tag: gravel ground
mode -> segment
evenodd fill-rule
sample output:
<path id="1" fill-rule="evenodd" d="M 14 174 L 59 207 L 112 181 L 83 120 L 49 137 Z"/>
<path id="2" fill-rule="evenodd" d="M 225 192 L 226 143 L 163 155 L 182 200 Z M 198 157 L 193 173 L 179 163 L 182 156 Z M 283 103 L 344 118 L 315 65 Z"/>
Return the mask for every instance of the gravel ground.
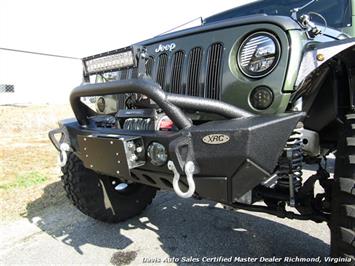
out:
<path id="1" fill-rule="evenodd" d="M 143 265 L 166 265 L 165 258 L 176 258 L 181 261 L 170 264 L 185 265 L 181 260 L 192 258 L 201 260 L 205 257 L 211 258 L 221 256 L 225 258 L 234 257 L 248 258 L 273 257 L 326 257 L 329 252 L 329 231 L 327 225 L 300 221 L 278 219 L 268 215 L 247 213 L 243 211 L 233 212 L 225 210 L 220 206 L 208 201 L 186 200 L 180 199 L 174 193 L 160 192 L 153 202 L 140 217 L 132 219 L 124 223 L 113 225 L 100 223 L 80 213 L 66 201 L 45 209 L 41 214 L 36 206 L 41 205 L 41 201 L 49 197 L 45 194 L 53 191 L 53 186 L 60 186 L 60 181 L 47 186 L 42 197 L 27 205 L 27 218 L 0 224 L 0 264 L 62 264 Z M 209 263 L 208 265 L 224 265 L 219 263 Z M 308 176 L 313 172 L 307 171 Z"/>

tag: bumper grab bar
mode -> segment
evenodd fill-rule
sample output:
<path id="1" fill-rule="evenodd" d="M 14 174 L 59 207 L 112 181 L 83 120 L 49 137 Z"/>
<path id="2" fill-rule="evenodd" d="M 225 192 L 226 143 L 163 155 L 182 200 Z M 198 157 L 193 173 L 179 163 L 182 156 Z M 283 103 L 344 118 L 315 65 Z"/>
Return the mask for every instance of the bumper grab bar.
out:
<path id="1" fill-rule="evenodd" d="M 96 96 L 129 93 L 135 93 L 142 94 L 148 97 L 161 107 L 177 126 L 180 129 L 192 127 L 192 123 L 178 107 L 167 101 L 165 92 L 159 87 L 159 85 L 150 80 L 136 79 L 131 80 L 125 80 L 96 84 L 84 84 L 77 87 L 73 90 L 70 96 L 70 100 L 73 111 L 81 125 L 87 125 L 87 113 L 81 111 L 86 109 L 84 104 L 80 101 L 80 97 Z"/>
<path id="2" fill-rule="evenodd" d="M 183 109 L 183 108 L 195 110 L 208 112 L 212 112 L 221 115 L 226 118 L 240 118 L 244 117 L 244 118 L 253 116 L 253 114 L 244 110 L 229 104 L 216 100 L 203 98 L 199 97 L 182 95 L 174 94 L 167 94 L 167 100 Z"/>
<path id="3" fill-rule="evenodd" d="M 129 80 L 112 81 L 105 83 L 101 83 L 95 84 L 85 83 L 75 88 L 70 95 L 70 100 L 73 111 L 78 121 L 82 125 L 88 125 L 87 115 L 92 115 L 92 110 L 80 101 L 80 97 L 98 96 L 107 95 L 129 93 L 136 93 L 145 95 L 154 101 L 157 105 L 161 107 L 164 111 L 177 126 L 180 129 L 188 128 L 192 126 L 192 122 L 186 116 L 180 108 L 184 109 L 189 109 L 199 111 L 204 111 L 219 114 L 227 118 L 241 118 L 254 116 L 253 114 L 229 104 L 220 101 L 191 96 L 172 94 L 167 93 L 162 90 L 159 84 L 149 79 L 133 79 Z"/>

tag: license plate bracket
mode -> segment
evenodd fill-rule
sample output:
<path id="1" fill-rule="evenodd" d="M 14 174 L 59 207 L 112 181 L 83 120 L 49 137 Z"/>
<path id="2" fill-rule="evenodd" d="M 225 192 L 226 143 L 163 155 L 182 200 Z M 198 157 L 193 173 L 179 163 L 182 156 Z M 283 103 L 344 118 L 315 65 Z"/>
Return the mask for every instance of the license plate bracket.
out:
<path id="1" fill-rule="evenodd" d="M 132 167 L 132 162 L 128 161 L 127 154 L 132 151 L 126 147 L 130 144 L 141 143 L 141 138 L 122 136 L 84 136 L 78 135 L 78 141 L 81 157 L 85 167 L 106 175 L 127 178 L 131 177 L 130 169 L 144 165 L 144 161 L 137 161 Z M 130 153 L 128 156 L 132 156 Z"/>

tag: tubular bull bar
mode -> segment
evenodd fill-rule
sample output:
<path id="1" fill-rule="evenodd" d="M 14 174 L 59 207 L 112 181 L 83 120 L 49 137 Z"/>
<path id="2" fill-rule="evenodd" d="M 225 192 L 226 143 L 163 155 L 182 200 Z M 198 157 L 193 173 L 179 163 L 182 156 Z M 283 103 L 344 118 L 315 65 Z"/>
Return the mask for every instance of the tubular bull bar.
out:
<path id="1" fill-rule="evenodd" d="M 178 106 L 188 109 L 195 110 L 217 113 L 227 118 L 242 118 L 254 116 L 253 114 L 231 105 L 219 101 L 207 99 L 199 97 L 194 97 L 183 95 L 170 94 L 163 91 L 158 84 L 148 79 L 134 79 L 128 80 L 115 81 L 106 83 L 94 84 L 89 83 L 78 86 L 72 92 L 70 98 L 71 105 L 80 125 L 87 125 L 88 121 L 87 116 L 91 111 L 80 101 L 80 97 L 97 96 L 128 93 L 135 93 L 142 94 L 150 98 L 158 105 L 159 105 L 175 124 L 180 129 L 188 128 L 192 126 L 192 122 L 189 120 Z"/>
<path id="2" fill-rule="evenodd" d="M 219 101 L 190 96 L 170 94 L 163 91 L 157 83 L 147 79 L 134 79 L 95 84 L 82 84 L 73 90 L 70 97 L 71 106 L 77 119 L 60 121 L 60 128 L 50 132 L 49 136 L 55 147 L 62 152 L 63 143 L 67 143 L 72 151 L 81 159 L 86 167 L 102 174 L 118 178 L 127 183 L 140 183 L 163 189 L 174 189 L 180 197 L 188 197 L 193 195 L 229 204 L 237 201 L 259 184 L 268 179 L 274 171 L 285 144 L 293 130 L 305 114 L 299 112 L 295 113 L 255 116 L 251 113 L 226 103 Z M 142 94 L 150 98 L 165 112 L 178 128 L 178 132 L 142 131 L 130 131 L 113 128 L 98 128 L 91 118 L 95 113 L 80 101 L 81 97 L 109 95 L 123 93 L 133 93 Z M 169 162 L 165 165 L 160 167 L 152 165 L 147 158 L 146 152 L 151 142 L 160 142 L 168 151 Z M 225 120 L 207 122 L 197 126 L 183 113 L 184 109 L 214 113 L 223 116 Z M 132 151 L 127 147 L 139 147 L 139 153 Z M 63 134 L 59 142 L 54 136 L 59 133 Z M 137 160 L 133 163 L 129 161 L 132 156 Z M 217 141 L 206 141 L 209 139 L 217 139 Z M 185 192 L 181 191 L 180 186 Z"/>

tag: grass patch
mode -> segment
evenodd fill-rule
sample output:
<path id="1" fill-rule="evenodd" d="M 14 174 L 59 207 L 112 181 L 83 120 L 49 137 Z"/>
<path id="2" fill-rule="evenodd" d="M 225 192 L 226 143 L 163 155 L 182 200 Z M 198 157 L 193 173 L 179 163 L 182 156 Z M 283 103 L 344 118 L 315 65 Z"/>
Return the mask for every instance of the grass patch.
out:
<path id="1" fill-rule="evenodd" d="M 65 194 L 59 179 L 59 173 L 57 165 L 57 152 L 51 143 L 48 138 L 48 131 L 58 127 L 57 121 L 68 117 L 72 117 L 73 114 L 69 104 L 64 105 L 43 105 L 39 106 L 31 105 L 23 107 L 4 106 L 0 106 L 0 125 L 8 125 L 5 127 L 1 127 L 0 136 L 0 221 L 11 220 L 19 218 L 23 214 L 27 212 L 31 204 L 31 212 L 38 207 L 42 210 L 47 207 L 63 202 L 65 198 Z"/>
<path id="2" fill-rule="evenodd" d="M 7 189 L 22 188 L 28 188 L 36 185 L 41 184 L 47 181 L 47 177 L 44 175 L 38 172 L 30 172 L 26 173 L 20 174 L 16 176 L 15 180 L 9 183 L 3 184 L 0 185 L 0 189 L 9 190 Z"/>

